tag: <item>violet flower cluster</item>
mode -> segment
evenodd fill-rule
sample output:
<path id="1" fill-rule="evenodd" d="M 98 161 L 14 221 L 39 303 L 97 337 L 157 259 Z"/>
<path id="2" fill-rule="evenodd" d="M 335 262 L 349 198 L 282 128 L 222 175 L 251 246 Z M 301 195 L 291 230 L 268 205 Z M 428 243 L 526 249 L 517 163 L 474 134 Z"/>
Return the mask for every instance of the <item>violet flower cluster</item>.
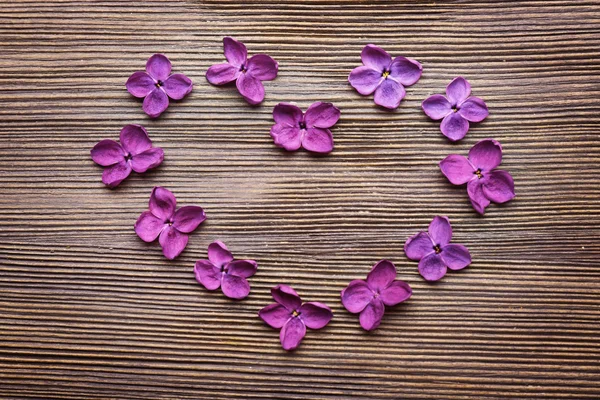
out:
<path id="1" fill-rule="evenodd" d="M 504 203 L 514 198 L 514 181 L 508 172 L 496 169 L 502 161 L 502 146 L 492 138 L 478 142 L 469 152 L 468 157 L 452 153 L 439 163 L 441 171 L 453 185 L 467 184 L 467 192 L 474 209 L 483 215 L 490 202 Z M 348 78 L 349 84 L 362 95 L 372 95 L 376 104 L 387 109 L 397 109 L 406 94 L 405 88 L 418 83 L 424 69 L 418 61 L 404 57 L 393 57 L 380 47 L 368 43 L 361 52 L 362 65 L 352 70 Z M 178 209 L 175 196 L 167 189 L 157 186 L 151 192 L 148 209 L 141 214 L 134 225 L 134 231 L 145 242 L 158 241 L 166 258 L 171 260 L 179 256 L 188 244 L 189 236 L 207 217 L 200 206 L 185 206 Z M 334 148 L 332 128 L 340 118 L 340 109 L 331 103 L 316 101 L 304 113 L 296 104 L 280 103 L 273 108 L 274 124 L 269 132 L 276 146 L 292 152 L 302 148 L 315 153 L 330 153 Z M 365 330 L 370 331 L 379 327 L 386 310 L 409 299 L 413 291 L 408 283 L 397 279 L 396 266 L 390 260 L 381 260 L 372 267 L 365 280 L 353 280 L 341 292 L 341 303 L 348 312 L 359 315 L 359 324 Z M 139 125 L 126 125 L 120 132 L 120 142 L 108 139 L 100 141 L 90 150 L 93 161 L 103 167 L 102 182 L 110 188 L 116 187 L 133 171 L 141 174 L 160 165 L 164 158 L 163 149 L 153 146 L 145 128 Z M 294 350 L 299 346 L 309 329 L 317 330 L 326 327 L 334 316 L 331 310 L 324 302 L 303 302 L 294 289 L 281 283 L 270 290 L 275 302 L 261 309 L 257 314 L 268 326 L 280 330 L 280 342 L 284 350 Z M 280 65 L 267 54 L 258 54 L 249 58 L 245 44 L 226 36 L 223 41 L 226 63 L 212 65 L 206 73 L 207 81 L 218 86 L 235 82 L 238 91 L 249 104 L 259 105 L 265 98 L 264 81 L 275 80 Z M 451 244 L 452 228 L 446 216 L 435 216 L 426 232 L 420 232 L 408 238 L 404 246 L 405 256 L 418 262 L 418 271 L 427 282 L 441 280 L 448 270 L 460 270 L 471 264 L 471 256 L 465 245 Z M 422 110 L 432 119 L 441 120 L 440 131 L 451 141 L 463 140 L 472 122 L 480 122 L 488 116 L 488 107 L 482 99 L 472 96 L 469 81 L 458 76 L 446 87 L 446 95 L 435 94 L 422 102 Z M 126 88 L 134 97 L 143 98 L 143 110 L 151 118 L 158 118 L 167 108 L 170 100 L 181 100 L 192 91 L 192 80 L 180 73 L 171 74 L 171 62 L 163 54 L 155 54 L 148 59 L 145 71 L 134 72 L 126 82 Z M 207 258 L 196 261 L 194 271 L 197 282 L 211 292 L 220 289 L 229 299 L 242 300 L 250 294 L 249 278 L 255 275 L 258 267 L 255 260 L 236 260 L 223 242 L 216 240 L 207 247 Z"/>

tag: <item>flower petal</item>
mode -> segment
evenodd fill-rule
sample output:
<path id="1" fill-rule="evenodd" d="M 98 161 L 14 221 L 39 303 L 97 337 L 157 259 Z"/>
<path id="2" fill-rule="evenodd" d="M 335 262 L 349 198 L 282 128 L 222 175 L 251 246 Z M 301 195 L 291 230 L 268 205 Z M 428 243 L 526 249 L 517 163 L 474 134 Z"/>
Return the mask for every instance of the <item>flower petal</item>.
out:
<path id="1" fill-rule="evenodd" d="M 373 299 L 374 295 L 365 280 L 352 280 L 349 284 L 341 293 L 342 303 L 347 310 L 352 313 L 357 313 L 362 311 L 370 302 Z"/>
<path id="2" fill-rule="evenodd" d="M 381 83 L 384 79 L 382 75 L 381 71 L 376 70 L 366 66 L 361 66 L 352 70 L 348 78 L 349 83 L 362 95 L 369 95 L 373 93 Z"/>
<path id="3" fill-rule="evenodd" d="M 295 318 L 291 318 L 285 323 L 280 332 L 280 341 L 284 350 L 288 351 L 293 350 L 299 346 L 302 340 L 306 333 L 306 327 L 303 321 L 300 318 L 296 317 Z"/>
<path id="4" fill-rule="evenodd" d="M 168 108 L 169 102 L 168 97 L 162 88 L 156 88 L 144 99 L 143 104 L 143 109 L 146 114 L 152 118 L 157 118 L 163 112 Z"/>
<path id="5" fill-rule="evenodd" d="M 444 246 L 441 254 L 443 261 L 447 267 L 453 270 L 459 270 L 464 268 L 471 263 L 471 258 L 470 254 L 468 250 L 465 246 L 461 245 L 453 244 L 448 244 L 450 245 Z"/>
<path id="6" fill-rule="evenodd" d="M 465 101 L 459 105 L 458 114 L 459 114 L 469 121 L 474 122 L 479 122 L 486 118 L 489 114 L 487 106 L 483 100 L 479 98 L 475 97 L 470 97 Z"/>
<path id="7" fill-rule="evenodd" d="M 248 282 L 245 278 L 238 276 L 228 274 L 224 274 L 222 278 L 221 288 L 223 292 L 227 297 L 240 300 L 246 298 L 250 292 L 250 286 Z"/>
<path id="8" fill-rule="evenodd" d="M 422 66 L 418 61 L 404 57 L 400 56 L 395 58 L 392 62 L 390 66 L 390 74 L 393 78 L 404 86 L 410 86 L 417 82 L 420 78 L 422 74 Z"/>
<path id="9" fill-rule="evenodd" d="M 206 215 L 204 211 L 201 207 L 197 206 L 185 206 L 178 209 L 175 213 L 173 217 L 173 226 L 178 230 L 183 233 L 189 233 L 193 231 L 206 219 Z"/>
<path id="10" fill-rule="evenodd" d="M 220 241 L 215 241 L 208 246 L 208 257 L 212 264 L 219 268 L 221 268 L 225 265 L 233 260 L 232 253 L 228 249 L 224 243 Z"/>
<path id="11" fill-rule="evenodd" d="M 258 314 L 261 319 L 270 326 L 276 329 L 282 328 L 285 324 L 291 317 L 290 311 L 281 305 L 276 303 L 267 306 L 260 310 Z"/>
<path id="12" fill-rule="evenodd" d="M 467 158 L 461 155 L 451 154 L 439 163 L 439 166 L 442 172 L 453 185 L 460 185 L 464 184 L 475 178 L 475 170 Z"/>
<path id="13" fill-rule="evenodd" d="M 302 140 L 302 145 L 305 149 L 313 152 L 322 153 L 328 153 L 332 151 L 334 147 L 333 137 L 331 131 L 328 129 L 315 128 L 307 129 L 305 134 Z"/>
<path id="14" fill-rule="evenodd" d="M 118 186 L 124 179 L 128 177 L 131 172 L 131 166 L 124 159 L 123 161 L 108 167 L 104 169 L 102 177 L 102 182 L 111 188 Z"/>
<path id="15" fill-rule="evenodd" d="M 151 92 L 155 89 L 155 85 L 156 83 L 153 78 L 148 75 L 145 71 L 137 71 L 131 75 L 128 79 L 126 83 L 126 88 L 130 94 L 138 98 L 144 98 Z"/>
<path id="16" fill-rule="evenodd" d="M 226 269 L 227 273 L 231 275 L 247 278 L 252 276 L 256 273 L 257 269 L 257 263 L 253 260 L 236 260 L 228 263 Z"/>
<path id="17" fill-rule="evenodd" d="M 479 169 L 483 172 L 488 172 L 500 165 L 502 158 L 502 146 L 498 141 L 491 139 L 484 139 L 474 145 L 469 152 L 468 158 L 475 168 Z"/>
<path id="18" fill-rule="evenodd" d="M 163 87 L 167 95 L 171 98 L 176 100 L 180 100 L 192 91 L 193 85 L 191 80 L 186 76 L 182 74 L 174 74 L 165 79 Z"/>
<path id="19" fill-rule="evenodd" d="M 173 215 L 175 211 L 176 205 L 176 199 L 174 195 L 168 190 L 162 187 L 157 186 L 153 188 L 149 201 L 149 208 L 152 213 L 161 220 L 165 222 L 170 219 Z"/>
<path id="20" fill-rule="evenodd" d="M 131 160 L 131 165 L 132 169 L 138 173 L 143 173 L 150 169 L 154 168 L 161 164 L 164 159 L 164 151 L 160 148 L 152 148 L 132 157 Z"/>
<path id="21" fill-rule="evenodd" d="M 399 83 L 392 79 L 387 79 L 382 82 L 382 84 L 375 90 L 374 101 L 376 104 L 389 109 L 394 109 L 398 107 L 401 101 L 404 97 L 406 93 L 404 87 Z"/>
<path id="22" fill-rule="evenodd" d="M 295 105 L 288 103 L 279 103 L 274 107 L 273 112 L 273 118 L 276 123 L 290 126 L 298 128 L 299 124 L 302 120 L 303 114 L 301 109 Z"/>
<path id="23" fill-rule="evenodd" d="M 162 54 L 155 54 L 149 58 L 146 64 L 146 72 L 153 78 L 158 81 L 163 81 L 167 79 L 171 72 L 171 63 L 167 57 Z"/>
<path id="24" fill-rule="evenodd" d="M 479 214 L 483 215 L 485 212 L 485 208 L 490 204 L 490 200 L 484 195 L 482 187 L 482 183 L 480 179 L 476 179 L 471 181 L 467 185 L 467 190 L 471 203 L 473 207 Z"/>
<path id="25" fill-rule="evenodd" d="M 452 112 L 443 119 L 440 127 L 441 131 L 446 137 L 452 141 L 457 141 L 461 139 L 465 136 L 469 129 L 469 122 L 458 113 Z"/>
<path id="26" fill-rule="evenodd" d="M 223 85 L 236 80 L 241 73 L 240 68 L 228 63 L 223 63 L 219 64 L 216 64 L 210 67 L 206 73 L 206 77 L 209 82 L 214 85 Z"/>
<path id="27" fill-rule="evenodd" d="M 452 113 L 452 108 L 450 102 L 446 98 L 446 97 L 440 94 L 436 94 L 431 96 L 422 102 L 422 108 L 425 113 L 429 117 L 434 120 L 439 120 Z"/>
<path id="28" fill-rule="evenodd" d="M 376 329 L 380 324 L 385 311 L 385 307 L 383 301 L 377 298 L 371 301 L 360 314 L 359 321 L 362 328 L 368 331 Z"/>
<path id="29" fill-rule="evenodd" d="M 404 250 L 408 258 L 416 261 L 420 260 L 427 255 L 433 252 L 434 244 L 429 236 L 426 232 L 420 232 L 407 239 L 404 246 Z"/>
<path id="30" fill-rule="evenodd" d="M 248 61 L 246 68 L 248 73 L 262 81 L 267 81 L 275 79 L 277 75 L 278 71 L 278 63 L 271 57 L 267 55 L 263 54 L 258 54 L 251 57 Z"/>
<path id="31" fill-rule="evenodd" d="M 224 50 L 224 54 L 228 62 L 233 65 L 239 68 L 246 63 L 247 55 L 247 51 L 246 46 L 242 43 L 230 37 L 223 37 Z"/>
<path id="32" fill-rule="evenodd" d="M 418 268 L 419 272 L 423 278 L 429 281 L 436 281 L 442 278 L 446 274 L 447 268 L 442 258 L 439 254 L 432 253 L 422 259 L 419 263 Z"/>
<path id="33" fill-rule="evenodd" d="M 139 217 L 134 225 L 134 229 L 136 233 L 143 241 L 148 242 L 153 242 L 159 235 L 166 225 L 163 220 L 160 219 L 155 216 L 149 211 L 144 211 Z"/>
<path id="34" fill-rule="evenodd" d="M 371 44 L 367 44 L 363 49 L 361 53 L 361 59 L 364 65 L 378 71 L 382 73 L 388 69 L 392 61 L 391 57 L 386 51 L 379 47 Z"/>
<path id="35" fill-rule="evenodd" d="M 298 150 L 301 146 L 301 133 L 300 129 L 296 126 L 290 126 L 286 124 L 278 124 L 273 125 L 270 131 L 270 134 L 273 139 L 276 146 L 281 147 L 289 151 L 293 151 Z"/>
<path id="36" fill-rule="evenodd" d="M 180 232 L 175 228 L 171 226 L 167 226 L 161 233 L 159 236 L 159 242 L 163 250 L 163 253 L 166 258 L 171 260 L 179 256 L 186 246 L 189 238 L 186 234 Z"/>
<path id="37" fill-rule="evenodd" d="M 248 103 L 254 105 L 258 104 L 264 100 L 265 94 L 264 88 L 262 82 L 257 78 L 247 73 L 242 73 L 236 81 L 236 85 L 239 92 L 245 99 Z"/>
<path id="38" fill-rule="evenodd" d="M 340 110 L 331 103 L 314 102 L 307 110 L 304 116 L 305 123 L 308 128 L 316 127 L 319 128 L 329 128 L 336 124 L 340 117 Z"/>
<path id="39" fill-rule="evenodd" d="M 307 302 L 302 305 L 299 310 L 300 317 L 306 326 L 311 329 L 321 329 L 329 323 L 333 316 L 331 309 L 326 305 L 322 303 L 318 302 Z"/>
<path id="40" fill-rule="evenodd" d="M 372 269 L 367 276 L 366 280 L 369 287 L 371 289 L 374 291 L 380 291 L 386 288 L 393 282 L 396 277 L 396 269 L 394 265 L 391 261 L 384 259 L 375 264 Z"/>
<path id="41" fill-rule="evenodd" d="M 129 124 L 123 127 L 120 133 L 120 141 L 123 148 L 132 155 L 135 155 L 144 152 L 152 147 L 152 143 L 148 136 L 146 129 L 140 125 Z"/>
<path id="42" fill-rule="evenodd" d="M 198 282 L 203 285 L 206 289 L 210 290 L 214 290 L 220 287 L 221 283 L 222 273 L 219 268 L 215 267 L 210 261 L 206 260 L 198 260 L 195 264 L 194 271 L 195 277 Z"/>
<path id="43" fill-rule="evenodd" d="M 512 177 L 508 172 L 501 170 L 496 170 L 489 173 L 487 178 L 482 185 L 483 194 L 490 200 L 496 203 L 502 203 L 510 201 L 515 197 L 514 186 L 514 182 Z"/>
<path id="44" fill-rule="evenodd" d="M 271 294 L 275 301 L 285 307 L 290 311 L 298 310 L 301 305 L 301 299 L 297 293 L 290 287 L 286 285 L 278 285 L 271 289 Z"/>
<path id="45" fill-rule="evenodd" d="M 124 160 L 126 154 L 120 144 L 113 140 L 106 139 L 99 142 L 91 149 L 90 153 L 93 161 L 102 166 L 108 166 L 113 165 L 120 162 Z"/>
<path id="46" fill-rule="evenodd" d="M 448 219 L 446 216 L 436 216 L 432 221 L 429 226 L 428 231 L 430 237 L 435 245 L 443 246 L 447 245 L 450 241 L 452 237 L 452 229 Z"/>
<path id="47" fill-rule="evenodd" d="M 387 306 L 394 306 L 410 298 L 412 294 L 412 290 L 410 286 L 405 282 L 397 280 L 399 281 L 395 281 L 381 292 L 379 297 L 383 303 Z"/>
<path id="48" fill-rule="evenodd" d="M 455 107 L 462 102 L 467 99 L 471 92 L 471 87 L 469 83 L 465 79 L 461 77 L 457 77 L 447 85 L 446 91 L 447 97 L 453 107 Z"/>

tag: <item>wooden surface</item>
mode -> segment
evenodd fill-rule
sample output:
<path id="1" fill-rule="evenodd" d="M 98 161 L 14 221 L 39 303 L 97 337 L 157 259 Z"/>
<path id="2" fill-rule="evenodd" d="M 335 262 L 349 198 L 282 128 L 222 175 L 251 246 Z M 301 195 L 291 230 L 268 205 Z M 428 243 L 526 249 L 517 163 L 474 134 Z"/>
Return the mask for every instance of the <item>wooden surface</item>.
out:
<path id="1" fill-rule="evenodd" d="M 0 398 L 83 399 L 600 399 L 600 105 L 600 3 L 591 1 L 367 3 L 273 2 L 266 4 L 226 1 L 83 2 L 4 1 L 0 3 L 0 186 Z M 449 153 L 465 154 L 474 143 L 492 136 L 504 146 L 503 166 L 516 180 L 517 199 L 503 206 L 492 205 L 483 219 L 469 205 L 465 188 L 449 185 L 436 164 Z M 360 62 L 360 50 L 368 43 L 378 44 L 393 54 L 417 58 L 424 66 L 424 74 L 395 112 L 384 111 L 349 87 L 347 76 Z M 132 230 L 155 184 L 172 189 L 181 204 L 203 205 L 209 218 L 192 236 L 184 254 L 171 263 L 162 256 L 158 244 L 144 244 Z M 305 152 L 287 153 L 274 147 L 269 134 L 273 105 L 290 100 L 304 108 L 318 100 L 335 102 L 343 114 L 334 130 L 335 152 L 319 158 Z M 410 301 L 387 312 L 379 330 L 367 334 L 339 302 L 339 293 L 351 279 L 363 278 L 375 262 L 383 258 L 391 259 L 415 291 Z M 117 138 L 120 128 L 127 123 L 142 123 L 166 154 L 163 166 L 142 176 L 135 174 L 114 191 L 100 183 L 101 169 L 90 160 L 89 149 L 102 138 Z M 223 61 L 222 36 L 231 35 L 246 43 L 251 54 L 266 52 L 281 63 L 277 80 L 266 83 L 267 100 L 259 107 L 248 106 L 232 87 L 211 87 L 204 78 L 208 66 Z M 450 273 L 438 284 L 426 284 L 402 251 L 406 237 L 426 227 L 434 215 L 449 215 L 454 227 L 454 240 L 469 247 L 474 263 L 464 271 Z M 298 351 L 283 352 L 277 334 L 257 317 L 258 309 L 271 302 L 269 289 L 280 282 L 294 286 L 306 301 L 322 301 L 333 307 L 334 319 L 326 329 L 309 332 Z M 465 76 L 490 108 L 490 116 L 457 144 L 450 144 L 420 109 L 420 102 L 459 75 Z M 171 58 L 175 72 L 186 73 L 194 82 L 194 91 L 156 121 L 149 120 L 123 86 L 127 78 L 157 51 Z M 195 283 L 192 268 L 214 238 L 226 242 L 237 257 L 258 260 L 250 298 L 236 303 Z"/>

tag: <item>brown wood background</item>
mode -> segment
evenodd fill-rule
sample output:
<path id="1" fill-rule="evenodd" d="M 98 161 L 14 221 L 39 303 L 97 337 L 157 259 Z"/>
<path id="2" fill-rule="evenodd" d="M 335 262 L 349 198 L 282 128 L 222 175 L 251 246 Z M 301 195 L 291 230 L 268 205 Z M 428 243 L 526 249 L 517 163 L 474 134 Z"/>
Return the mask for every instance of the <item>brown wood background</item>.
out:
<path id="1" fill-rule="evenodd" d="M 587 1 L 367 3 L 317 2 L 151 1 L 19 1 L 0 2 L 0 396 L 4 398 L 135 399 L 600 399 L 600 118 L 600 2 Z M 469 205 L 465 188 L 449 185 L 436 164 L 449 153 L 465 154 L 474 143 L 490 136 L 502 142 L 505 151 L 502 167 L 513 174 L 518 197 L 505 206 L 492 205 L 483 219 Z M 425 73 L 396 111 L 386 112 L 348 86 L 347 76 L 360 62 L 360 51 L 366 43 L 376 43 L 395 55 L 406 55 L 422 62 Z M 335 102 L 343 116 L 334 130 L 336 150 L 325 158 L 303 152 L 287 153 L 274 147 L 269 134 L 272 107 L 280 101 L 294 101 L 304 108 L 318 100 Z M 172 189 L 181 204 L 203 205 L 209 218 L 192 236 L 187 250 L 174 262 L 165 260 L 158 245 L 142 243 L 132 229 L 155 184 Z M 357 317 L 344 311 L 338 295 L 351 279 L 360 278 L 381 258 L 391 258 L 415 292 L 410 301 L 387 312 L 380 328 L 371 334 L 360 330 Z M 140 122 L 167 155 L 161 167 L 142 176 L 134 174 L 116 190 L 107 190 L 100 181 L 101 169 L 90 160 L 89 149 L 102 138 L 117 138 L 121 126 Z M 246 43 L 251 54 L 266 52 L 281 63 L 278 79 L 266 83 L 267 100 L 259 107 L 247 106 L 233 87 L 213 88 L 204 79 L 208 66 L 222 61 L 222 36 L 231 35 Z M 279 283 L 291 284 L 307 300 L 329 303 L 336 315 L 326 330 L 310 331 L 301 347 L 291 354 L 281 350 L 277 332 L 263 325 L 256 312 L 271 301 L 269 289 Z M 439 284 L 426 284 L 402 251 L 405 240 L 439 214 L 451 217 L 455 241 L 468 246 L 475 260 L 468 269 L 448 274 Z M 124 87 L 125 80 L 155 52 L 162 52 L 196 84 L 192 93 L 155 121 L 150 121 Z M 420 109 L 420 102 L 459 75 L 466 77 L 492 114 L 457 144 L 450 144 Z M 237 257 L 257 259 L 259 266 L 250 297 L 238 303 L 196 285 L 191 267 L 214 238 L 225 241 Z"/>

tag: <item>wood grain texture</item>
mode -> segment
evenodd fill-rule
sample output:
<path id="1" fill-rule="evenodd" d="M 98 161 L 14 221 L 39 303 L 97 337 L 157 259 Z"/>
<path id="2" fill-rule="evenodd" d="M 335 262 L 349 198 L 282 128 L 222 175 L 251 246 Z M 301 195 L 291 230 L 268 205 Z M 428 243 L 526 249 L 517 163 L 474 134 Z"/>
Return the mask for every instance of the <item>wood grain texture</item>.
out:
<path id="1" fill-rule="evenodd" d="M 0 186 L 0 397 L 17 399 L 600 399 L 600 1 L 291 2 L 177 1 L 10 1 L 0 2 Z M 492 205 L 483 219 L 470 207 L 464 188 L 449 185 L 436 164 L 449 153 L 465 154 L 474 143 L 491 136 L 504 145 L 503 166 L 516 180 L 517 199 L 503 206 Z M 376 107 L 370 97 L 361 97 L 347 84 L 347 74 L 360 63 L 360 51 L 367 42 L 418 60 L 425 66 L 422 79 L 410 89 L 400 108 L 392 113 Z M 292 101 L 304 108 L 317 100 L 334 102 L 343 112 L 334 131 L 336 150 L 325 158 L 301 152 L 289 154 L 274 147 L 268 133 L 272 122 L 271 110 L 279 101 Z M 181 204 L 203 205 L 209 218 L 191 237 L 187 250 L 175 261 L 164 260 L 157 244 L 144 244 L 132 230 L 155 184 L 172 189 Z M 343 310 L 338 295 L 350 280 L 364 277 L 374 263 L 383 258 L 391 259 L 415 291 L 410 301 L 387 312 L 379 330 L 363 333 L 356 317 Z M 142 176 L 134 174 L 116 190 L 107 190 L 100 181 L 101 169 L 90 160 L 89 149 L 102 138 L 117 138 L 120 128 L 127 123 L 142 123 L 166 155 L 161 167 Z M 266 52 L 280 62 L 278 79 L 266 83 L 267 98 L 258 108 L 247 105 L 232 87 L 211 87 L 203 77 L 209 66 L 223 60 L 221 39 L 228 34 L 246 43 L 251 54 Z M 271 302 L 269 289 L 280 282 L 294 286 L 304 299 L 330 304 L 335 319 L 323 330 L 309 332 L 301 347 L 291 354 L 281 350 L 277 333 L 257 319 L 257 310 Z M 426 227 L 434 215 L 448 215 L 453 223 L 455 241 L 470 247 L 474 262 L 468 269 L 448 274 L 439 284 L 426 284 L 402 251 L 406 237 Z M 485 99 L 492 113 L 458 144 L 449 144 L 420 109 L 420 102 L 460 74 L 468 78 L 475 94 Z M 125 80 L 154 52 L 166 53 L 175 69 L 194 80 L 194 91 L 153 122 L 124 88 Z M 191 269 L 213 239 L 225 241 L 237 257 L 258 260 L 250 298 L 236 303 L 198 286 Z"/>

